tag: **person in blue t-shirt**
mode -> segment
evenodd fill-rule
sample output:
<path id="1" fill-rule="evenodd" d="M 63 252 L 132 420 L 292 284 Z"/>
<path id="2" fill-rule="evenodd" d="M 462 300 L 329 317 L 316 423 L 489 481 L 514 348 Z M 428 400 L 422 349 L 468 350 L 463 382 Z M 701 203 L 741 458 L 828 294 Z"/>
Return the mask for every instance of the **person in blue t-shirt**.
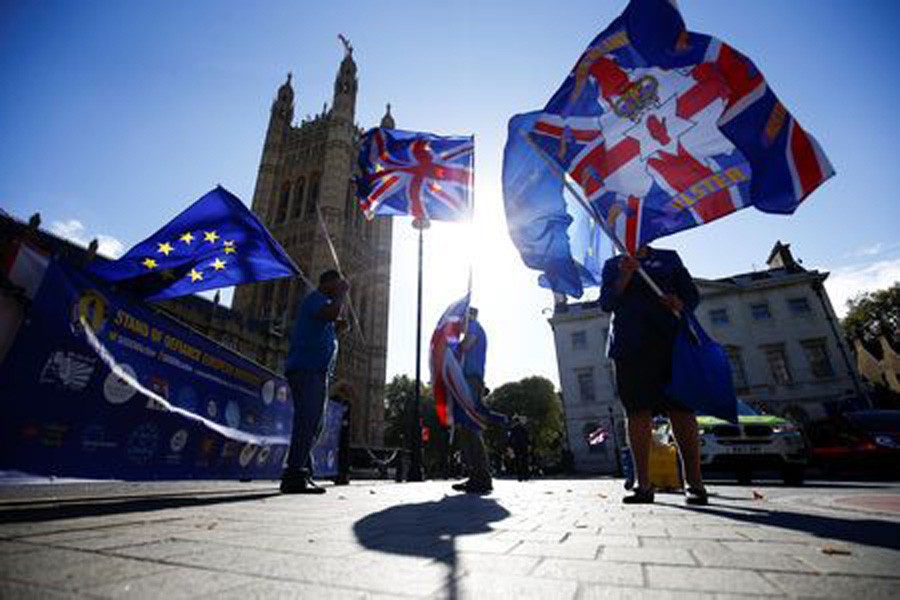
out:
<path id="1" fill-rule="evenodd" d="M 654 496 L 649 477 L 649 463 L 652 417 L 658 413 L 668 413 L 684 464 L 683 469 L 687 481 L 686 500 L 688 504 L 707 505 L 707 495 L 701 478 L 698 430 L 695 414 L 668 396 L 665 390 L 671 380 L 672 356 L 675 339 L 679 329 L 678 314 L 695 309 L 699 302 L 699 294 L 691 276 L 675 252 L 642 246 L 634 256 L 620 255 L 607 260 L 603 267 L 600 305 L 604 311 L 613 314 L 606 355 L 614 361 L 618 395 L 628 417 L 628 436 L 637 478 L 637 487 L 622 501 L 629 504 L 653 503 Z M 659 297 L 637 272 L 641 267 L 664 293 Z"/>
<path id="2" fill-rule="evenodd" d="M 469 480 L 452 486 L 454 490 L 475 494 L 486 494 L 492 492 L 492 481 L 486 451 L 481 432 L 462 426 L 455 429 L 469 474 Z M 485 391 L 484 381 L 487 338 L 485 331 L 477 320 L 478 310 L 470 306 L 468 316 L 468 324 L 461 343 L 461 349 L 463 353 L 463 372 L 476 403 L 480 403 Z"/>
<path id="3" fill-rule="evenodd" d="M 280 489 L 284 493 L 318 494 L 325 493 L 324 489 L 313 484 L 310 454 L 321 427 L 321 423 L 328 392 L 328 378 L 333 368 L 338 349 L 337 333 L 347 325 L 340 317 L 344 301 L 350 286 L 337 271 L 329 270 L 320 275 L 318 288 L 310 293 L 299 303 L 291 336 L 288 356 L 285 366 L 285 374 L 291 390 L 294 407 L 293 427 L 287 465 L 282 477 Z"/>

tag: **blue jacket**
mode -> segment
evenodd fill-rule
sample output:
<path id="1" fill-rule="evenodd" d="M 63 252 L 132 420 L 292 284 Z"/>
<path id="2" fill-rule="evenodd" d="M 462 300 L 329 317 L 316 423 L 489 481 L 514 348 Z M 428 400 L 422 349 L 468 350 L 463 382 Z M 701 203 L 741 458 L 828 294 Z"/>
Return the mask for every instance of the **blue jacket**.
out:
<path id="1" fill-rule="evenodd" d="M 613 314 L 606 355 L 613 359 L 622 359 L 638 355 L 658 344 L 672 345 L 678 330 L 678 321 L 674 314 L 661 304 L 658 297 L 638 273 L 634 273 L 628 286 L 619 295 L 614 288 L 619 275 L 619 263 L 622 257 L 616 256 L 606 261 L 603 268 L 600 304 L 604 311 Z M 672 293 L 681 299 L 687 311 L 693 311 L 699 303 L 699 294 L 690 274 L 683 265 L 676 252 L 669 250 L 651 249 L 648 256 L 639 260 L 647 273 L 665 293 Z"/>

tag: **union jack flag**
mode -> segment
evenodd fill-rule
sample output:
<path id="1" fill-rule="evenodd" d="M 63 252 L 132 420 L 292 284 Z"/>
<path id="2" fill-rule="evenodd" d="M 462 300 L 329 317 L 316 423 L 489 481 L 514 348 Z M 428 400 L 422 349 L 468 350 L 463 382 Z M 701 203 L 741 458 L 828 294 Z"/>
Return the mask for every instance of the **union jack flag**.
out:
<path id="1" fill-rule="evenodd" d="M 688 31 L 672 0 L 631 0 L 625 11 L 591 42 L 533 127 L 530 136 L 582 189 L 590 202 L 630 251 L 657 238 L 701 225 L 751 205 L 765 212 L 791 214 L 812 191 L 833 175 L 834 170 L 814 138 L 805 132 L 769 88 L 762 74 L 750 60 L 717 38 Z"/>
<path id="2" fill-rule="evenodd" d="M 505 424 L 506 418 L 489 410 L 472 392 L 463 373 L 460 343 L 466 329 L 470 297 L 468 293 L 462 298 L 451 304 L 442 315 L 432 335 L 430 347 L 430 363 L 432 386 L 437 416 L 441 425 L 445 427 L 460 425 L 479 431 L 485 428 L 488 423 Z"/>
<path id="3" fill-rule="evenodd" d="M 369 219 L 377 215 L 409 215 L 415 218 L 451 221 L 469 219 L 472 208 L 474 138 L 470 136 L 443 137 L 427 133 L 412 132 L 382 128 L 374 128 L 365 134 L 362 141 L 359 158 L 360 175 L 357 179 L 357 195 L 360 207 Z"/>

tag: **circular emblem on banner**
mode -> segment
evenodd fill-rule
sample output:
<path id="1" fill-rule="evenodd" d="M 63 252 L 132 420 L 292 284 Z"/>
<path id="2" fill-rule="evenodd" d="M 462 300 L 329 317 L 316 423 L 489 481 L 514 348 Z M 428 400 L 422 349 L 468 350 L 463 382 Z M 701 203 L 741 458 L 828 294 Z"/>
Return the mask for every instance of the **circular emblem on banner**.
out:
<path id="1" fill-rule="evenodd" d="M 279 385 L 277 389 L 277 393 L 276 397 L 279 402 L 286 402 L 288 398 L 289 390 L 288 386 L 284 385 Z"/>
<path id="2" fill-rule="evenodd" d="M 134 430 L 129 436 L 126 447 L 126 455 L 129 461 L 136 464 L 146 464 L 152 459 L 156 452 L 159 435 L 155 426 L 149 423 L 145 423 Z"/>
<path id="3" fill-rule="evenodd" d="M 188 433 L 186 429 L 180 429 L 172 435 L 170 442 L 170 448 L 173 453 L 179 453 L 183 450 L 187 443 L 188 437 Z"/>
<path id="4" fill-rule="evenodd" d="M 243 467 L 247 467 L 251 462 L 259 447 L 253 444 L 246 444 L 242 450 L 239 457 L 239 464 Z"/>
<path id="5" fill-rule="evenodd" d="M 264 383 L 261 389 L 261 395 L 263 402 L 267 405 L 271 404 L 275 397 L 276 385 L 275 380 L 271 379 Z"/>
<path id="6" fill-rule="evenodd" d="M 112 370 L 105 379 L 103 389 L 105 399 L 113 405 L 123 404 L 131 399 L 136 394 L 136 389 L 130 385 L 127 381 L 117 376 Z M 135 371 L 130 365 L 122 363 L 119 367 L 132 378 L 136 380 L 137 376 Z"/>
<path id="7" fill-rule="evenodd" d="M 77 324 L 81 323 L 82 318 L 93 331 L 98 334 L 102 331 L 106 323 L 107 313 L 107 299 L 96 290 L 86 290 L 79 298 L 77 302 L 73 305 L 72 318 L 73 322 Z"/>
<path id="8" fill-rule="evenodd" d="M 214 418 L 218 415 L 218 407 L 215 401 L 211 399 L 208 401 L 206 409 L 209 417 Z"/>
<path id="9" fill-rule="evenodd" d="M 257 456 L 257 465 L 261 466 L 265 465 L 269 457 L 272 449 L 268 446 L 263 446 L 260 450 Z"/>
<path id="10" fill-rule="evenodd" d="M 232 400 L 227 403 L 225 411 L 225 420 L 229 427 L 236 428 L 240 427 L 240 408 L 237 402 Z"/>

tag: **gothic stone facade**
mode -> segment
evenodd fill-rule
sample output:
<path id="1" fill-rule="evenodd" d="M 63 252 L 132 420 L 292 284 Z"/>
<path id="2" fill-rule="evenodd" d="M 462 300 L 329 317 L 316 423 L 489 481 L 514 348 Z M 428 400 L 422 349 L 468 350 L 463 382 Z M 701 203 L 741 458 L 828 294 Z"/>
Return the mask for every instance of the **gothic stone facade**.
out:
<path id="1" fill-rule="evenodd" d="M 251 208 L 315 286 L 321 271 L 336 268 L 331 243 L 342 271 L 352 284 L 351 300 L 358 322 L 352 331 L 341 336 L 336 378 L 352 404 L 352 442 L 356 445 L 379 446 L 382 441 L 392 230 L 389 218 L 366 222 L 356 206 L 353 180 L 361 132 L 354 122 L 358 83 L 356 66 L 349 47 L 336 75 L 332 105 L 313 118 L 294 124 L 294 93 L 290 75 L 278 91 L 272 106 Z M 278 372 L 283 372 L 296 307 L 309 290 L 307 282 L 300 278 L 245 285 L 236 288 L 232 310 L 218 309 L 218 317 L 196 306 L 197 302 L 175 302 L 168 307 L 196 327 Z M 381 125 L 395 126 L 388 110 Z"/>

